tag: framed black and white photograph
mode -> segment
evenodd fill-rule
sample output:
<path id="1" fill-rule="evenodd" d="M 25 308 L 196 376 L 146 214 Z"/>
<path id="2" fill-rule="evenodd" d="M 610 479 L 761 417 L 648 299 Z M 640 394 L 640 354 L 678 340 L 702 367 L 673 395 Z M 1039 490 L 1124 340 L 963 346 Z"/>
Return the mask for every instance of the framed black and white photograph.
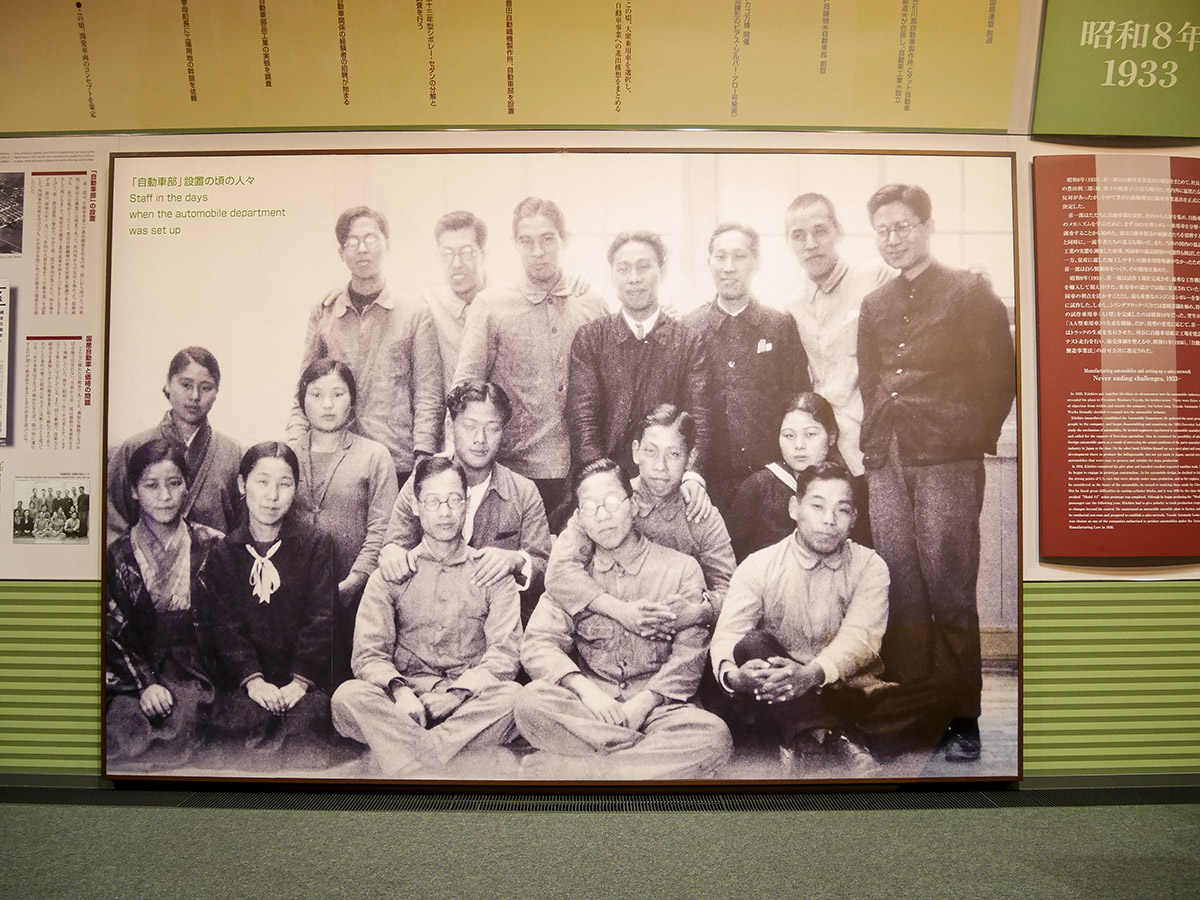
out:
<path id="1" fill-rule="evenodd" d="M 1008 153 L 656 148 L 492 149 L 114 154 L 111 175 L 105 487 L 105 776 L 206 779 L 689 785 L 1018 778 L 1020 771 L 1020 606 L 1015 326 L 1014 156 Z"/>
<path id="2" fill-rule="evenodd" d="M 23 250 L 24 205 L 25 197 L 25 172 L 0 172 L 0 254 L 20 254 Z"/>
<path id="3" fill-rule="evenodd" d="M 89 525 L 93 515 L 91 499 L 92 490 L 90 475 L 75 475 L 51 476 L 16 476 L 13 480 L 12 536 L 15 544 L 56 544 L 87 543 L 89 539 Z"/>

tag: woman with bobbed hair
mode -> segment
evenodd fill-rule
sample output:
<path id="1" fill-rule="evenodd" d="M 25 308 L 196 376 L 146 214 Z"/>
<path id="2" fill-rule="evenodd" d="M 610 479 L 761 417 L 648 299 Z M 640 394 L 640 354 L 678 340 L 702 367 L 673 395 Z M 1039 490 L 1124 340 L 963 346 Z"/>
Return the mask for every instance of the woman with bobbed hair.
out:
<path id="1" fill-rule="evenodd" d="M 391 455 L 385 445 L 351 431 L 358 391 L 353 373 L 344 362 L 323 357 L 307 366 L 299 379 L 296 398 L 309 426 L 305 433 L 289 441 L 299 461 L 299 480 L 294 514 L 330 534 L 334 540 L 338 598 L 334 616 L 333 660 L 335 684 L 349 679 L 351 648 L 358 605 L 368 577 L 378 566 L 378 559 L 399 487 Z"/>
<path id="2" fill-rule="evenodd" d="M 235 768 L 259 769 L 286 766 L 308 769 L 326 767 L 333 734 L 329 708 L 331 629 L 337 590 L 334 539 L 301 518 L 290 516 L 299 478 L 299 463 L 293 450 L 284 443 L 271 441 L 253 445 L 240 460 L 237 482 L 245 507 L 244 521 L 212 551 L 201 577 L 203 627 L 213 649 L 218 692 L 212 730 L 227 756 L 223 761 Z"/>
<path id="3" fill-rule="evenodd" d="M 189 346 L 176 353 L 169 364 L 163 392 L 171 407 L 156 427 L 137 434 L 127 440 L 110 456 L 107 475 L 108 485 L 107 541 L 109 545 L 128 531 L 138 515 L 126 476 L 129 458 L 138 447 L 155 438 L 174 440 L 184 445 L 189 489 L 183 512 L 187 520 L 227 532 L 238 522 L 235 479 L 242 453 L 236 441 L 213 430 L 207 418 L 217 396 L 221 380 L 220 367 L 212 353 L 202 347 Z"/>
<path id="4" fill-rule="evenodd" d="M 188 491 L 184 445 L 157 437 L 139 447 L 131 455 L 125 477 L 140 515 L 130 530 L 108 548 L 106 574 L 106 747 L 108 772 L 128 766 L 158 766 L 185 763 L 202 742 L 215 691 L 197 632 L 193 596 L 199 570 L 223 534 L 182 517 Z"/>
<path id="5" fill-rule="evenodd" d="M 787 405 L 780 423 L 778 435 L 780 458 L 752 475 L 740 486 L 730 508 L 727 523 L 735 554 L 739 563 L 751 553 L 776 543 L 794 532 L 796 525 L 788 514 L 788 501 L 796 491 L 797 477 L 804 469 L 830 460 L 844 465 L 837 444 L 839 432 L 833 408 L 825 398 L 811 391 L 805 391 L 794 396 Z M 851 536 L 860 544 L 869 544 L 869 529 L 861 515 Z"/>

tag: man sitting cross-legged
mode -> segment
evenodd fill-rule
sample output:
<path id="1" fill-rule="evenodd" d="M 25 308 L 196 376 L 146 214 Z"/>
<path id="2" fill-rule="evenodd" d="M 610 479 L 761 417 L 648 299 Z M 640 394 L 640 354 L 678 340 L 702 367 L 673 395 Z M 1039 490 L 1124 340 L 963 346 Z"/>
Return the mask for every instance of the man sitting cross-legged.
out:
<path id="1" fill-rule="evenodd" d="M 802 470 L 788 512 L 797 525 L 794 534 L 749 556 L 735 572 L 713 634 L 711 652 L 714 672 L 727 697 L 720 711 L 738 730 L 751 720 L 762 738 L 780 742 L 786 775 L 871 775 L 875 767 L 869 750 L 884 755 L 935 744 L 947 721 L 944 705 L 928 687 L 889 685 L 876 677 L 882 669 L 878 653 L 888 618 L 888 569 L 878 554 L 847 539 L 856 517 L 851 477 L 842 465 L 828 462 Z"/>
<path id="2" fill-rule="evenodd" d="M 708 631 L 700 623 L 681 630 L 668 640 L 646 638 L 587 608 L 571 615 L 552 599 L 553 579 L 529 622 L 521 653 L 522 663 L 533 681 L 520 690 L 515 710 L 520 733 L 539 751 L 523 759 L 520 772 L 527 777 L 563 779 L 686 779 L 711 776 L 729 757 L 732 743 L 726 725 L 717 717 L 688 703 L 698 686 L 704 662 Z M 705 583 L 699 564 L 691 557 L 648 541 L 633 528 L 632 493 L 628 478 L 614 461 L 603 459 L 584 467 L 574 479 L 580 521 L 596 549 L 587 570 L 609 596 L 631 605 L 645 597 L 696 604 L 701 598 Z"/>
<path id="3" fill-rule="evenodd" d="M 355 629 L 352 667 L 355 678 L 342 684 L 332 697 L 333 723 L 340 734 L 369 745 L 382 773 L 391 778 L 436 777 L 461 750 L 494 748 L 514 737 L 513 702 L 518 690 L 514 679 L 521 633 L 517 588 L 510 575 L 486 585 L 478 583 L 483 552 L 467 546 L 461 536 L 467 505 L 467 479 L 460 465 L 441 456 L 419 460 L 412 478 L 423 537 L 414 554 L 417 564 L 411 577 L 399 584 L 389 583 L 378 571 L 369 578 L 360 606 Z M 503 776 L 492 766 L 491 777 Z"/>

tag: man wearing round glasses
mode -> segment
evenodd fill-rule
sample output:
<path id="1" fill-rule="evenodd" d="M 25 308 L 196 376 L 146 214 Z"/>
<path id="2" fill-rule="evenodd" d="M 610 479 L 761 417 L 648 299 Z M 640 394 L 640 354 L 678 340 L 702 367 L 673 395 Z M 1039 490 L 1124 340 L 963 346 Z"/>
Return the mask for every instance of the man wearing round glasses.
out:
<path id="1" fill-rule="evenodd" d="M 868 479 L 872 539 L 891 572 L 890 611 L 882 652 L 889 678 L 904 683 L 931 683 L 951 700 L 954 717 L 947 731 L 946 760 L 966 763 L 980 758 L 981 653 L 976 590 L 980 552 L 979 519 L 983 504 L 985 452 L 995 454 L 1000 431 L 1014 400 L 1016 383 L 1015 355 L 1007 311 L 985 277 L 940 264 L 929 249 L 934 229 L 930 196 L 918 185 L 890 184 L 879 189 L 867 203 L 881 257 L 901 274 L 864 298 L 859 327 L 858 358 L 864 413 L 861 442 Z"/>
<path id="2" fill-rule="evenodd" d="M 476 296 L 486 285 L 484 266 L 488 229 L 486 224 L 471 212 L 459 210 L 442 215 L 433 228 L 440 262 L 445 276 L 445 283 L 422 290 L 420 297 L 428 306 L 437 332 L 443 367 L 444 389 L 448 392 L 453 384 L 453 377 L 468 311 Z"/>
<path id="3" fill-rule="evenodd" d="M 521 662 L 533 681 L 518 694 L 515 719 L 522 734 L 539 752 L 522 759 L 521 776 L 548 779 L 675 779 L 709 777 L 728 760 L 733 748 L 729 732 L 721 718 L 689 704 L 702 676 L 708 640 L 708 628 L 697 623 L 667 639 L 644 637 L 589 609 L 570 615 L 550 596 L 551 586 L 533 611 L 521 649 Z M 632 493 L 628 477 L 614 460 L 601 459 L 585 467 L 573 480 L 581 525 L 596 548 L 587 570 L 603 590 L 620 602 L 633 604 L 644 598 L 680 598 L 693 603 L 700 601 L 705 584 L 701 568 L 694 558 L 648 541 L 633 526 Z"/>
<path id="4" fill-rule="evenodd" d="M 465 543 L 461 533 L 467 512 L 467 476 L 459 464 L 442 456 L 419 460 L 412 476 L 415 505 L 423 536 L 414 553 L 421 559 L 411 578 L 399 584 L 387 582 L 377 570 L 367 583 L 356 622 L 352 667 L 355 678 L 340 685 L 331 702 L 335 727 L 344 736 L 369 745 L 376 764 L 390 778 L 433 777 L 464 749 L 487 752 L 514 737 L 513 703 L 519 689 L 514 681 L 521 633 L 517 589 L 510 576 L 484 586 L 477 577 L 482 553 Z M 502 755 L 474 761 L 477 769 L 503 778 L 496 766 Z"/>
<path id="5" fill-rule="evenodd" d="M 392 456 L 401 485 L 405 482 L 417 456 L 433 454 L 441 444 L 443 412 L 443 376 L 437 333 L 427 307 L 387 287 L 382 261 L 390 245 L 387 217 L 374 209 L 359 205 L 340 214 L 334 229 L 340 256 L 350 273 L 350 283 L 331 292 L 314 307 L 309 317 L 300 371 L 316 360 L 327 356 L 349 365 L 358 386 L 354 431 L 385 445 Z M 294 405 L 287 429 L 289 440 L 302 438 L 309 426 L 299 404 Z"/>

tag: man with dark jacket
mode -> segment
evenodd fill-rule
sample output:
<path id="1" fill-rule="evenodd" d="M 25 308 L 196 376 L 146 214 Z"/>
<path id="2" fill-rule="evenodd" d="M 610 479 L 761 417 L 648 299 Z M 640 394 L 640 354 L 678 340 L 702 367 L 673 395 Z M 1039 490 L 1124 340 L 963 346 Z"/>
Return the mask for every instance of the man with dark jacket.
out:
<path id="1" fill-rule="evenodd" d="M 778 434 L 781 416 L 790 398 L 811 387 L 806 356 L 795 320 L 788 314 L 761 304 L 749 288 L 759 261 L 760 237 L 754 229 L 734 222 L 718 225 L 709 243 L 709 265 L 716 289 L 716 298 L 690 313 L 683 322 L 698 335 L 705 354 L 711 403 L 711 434 L 707 471 L 708 492 L 722 513 L 728 510 L 740 482 L 779 456 Z"/>
<path id="2" fill-rule="evenodd" d="M 632 441 L 645 416 L 663 402 L 689 412 L 696 424 L 696 444 L 688 471 L 703 473 L 709 444 L 709 401 L 704 355 L 698 337 L 662 310 L 657 292 L 665 271 L 666 251 L 660 235 L 645 231 L 619 233 L 607 250 L 621 310 L 589 323 L 578 330 L 571 349 L 567 407 L 573 472 L 601 458 L 615 459 L 631 478 L 637 474 L 631 455 Z M 684 492 L 700 489 L 700 481 L 685 480 Z"/>
<path id="3" fill-rule="evenodd" d="M 985 277 L 939 264 L 929 251 L 933 225 L 930 197 L 921 187 L 893 183 L 878 190 L 867 203 L 882 259 L 901 274 L 865 297 L 859 324 L 858 357 L 864 412 L 861 442 L 868 477 L 872 536 L 891 573 L 890 614 L 882 654 L 890 678 L 904 683 L 930 679 L 943 686 L 955 706 L 945 756 L 950 761 L 976 761 L 982 752 L 978 724 L 982 684 L 979 621 L 976 596 L 984 483 L 983 454 L 996 452 L 997 440 L 1016 393 L 1015 353 L 1006 309 Z"/>

